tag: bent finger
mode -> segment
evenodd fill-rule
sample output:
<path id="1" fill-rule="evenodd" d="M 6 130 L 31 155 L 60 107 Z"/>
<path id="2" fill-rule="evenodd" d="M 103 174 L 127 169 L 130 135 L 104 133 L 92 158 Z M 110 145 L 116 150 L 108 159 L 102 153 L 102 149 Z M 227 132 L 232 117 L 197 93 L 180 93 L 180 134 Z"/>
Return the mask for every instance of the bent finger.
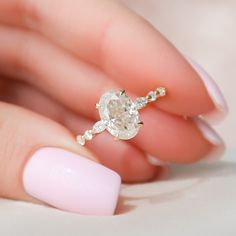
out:
<path id="1" fill-rule="evenodd" d="M 1 126 L 0 135 L 1 139 L 0 146 L 1 153 L 0 157 L 0 196 L 8 198 L 30 201 L 38 200 L 63 210 L 84 214 L 101 215 L 109 215 L 113 214 L 115 209 L 120 186 L 120 177 L 113 171 L 93 161 L 98 159 L 85 148 L 79 147 L 74 141 L 70 132 L 62 126 L 55 122 L 27 110 L 16 106 L 1 102 L 0 107 L 1 118 L 0 120 Z M 92 161 L 85 157 L 91 157 Z"/>
<path id="2" fill-rule="evenodd" d="M 52 44 L 46 39 L 31 32 L 2 25 L 0 25 L 0 49 L 1 53 L 0 58 L 0 68 L 1 74 L 7 75 L 24 81 L 36 87 L 74 111 L 94 119 L 95 113 L 95 105 L 100 95 L 104 90 L 119 87 L 116 83 L 108 79 L 108 77 L 98 69 L 91 65 L 80 60 L 74 58 L 60 48 Z"/>
<path id="3" fill-rule="evenodd" d="M 142 112 L 141 116 L 145 126 L 140 130 L 140 134 L 136 138 L 130 142 L 120 142 L 114 141 L 112 137 L 106 133 L 100 135 L 90 143 L 88 143 L 90 149 L 96 153 L 100 161 L 110 168 L 118 172 L 124 181 L 133 182 L 143 181 L 151 179 L 157 171 L 150 165 L 148 157 L 152 156 L 160 162 L 155 161 L 159 166 L 168 163 L 192 163 L 203 159 L 210 158 L 213 152 L 219 156 L 224 149 L 224 144 L 222 140 L 216 132 L 202 121 L 196 118 L 194 120 L 190 119 L 186 120 L 178 116 L 174 116 L 152 108 L 147 108 Z M 18 83 L 19 85 L 13 89 L 12 94 L 17 94 L 17 102 L 22 105 L 51 117 L 61 122 L 72 130 L 75 134 L 82 133 L 87 129 L 91 128 L 94 122 L 83 117 L 77 115 L 59 105 L 55 102 L 44 96 L 39 92 L 31 87 L 31 89 Z M 28 97 L 33 98 L 29 101 Z M 133 143 L 137 148 L 130 144 Z"/>
<path id="4" fill-rule="evenodd" d="M 211 99 L 212 91 L 204 85 L 211 83 L 205 83 L 199 75 L 176 49 L 176 48 L 146 21 L 116 1 L 107 1 L 103 0 L 89 1 L 61 1 L 59 5 L 57 1 L 39 1 L 25 0 L 20 2 L 15 0 L 7 1 L 6 0 L 1 2 L 0 8 L 4 10 L 3 16 L 11 22 L 16 22 L 32 30 L 39 32 L 49 38 L 54 42 L 70 51 L 72 54 L 98 65 L 102 68 L 115 80 L 125 88 L 137 94 L 145 93 L 159 85 L 167 87 L 169 92 L 169 96 L 158 104 L 158 107 L 169 112 L 180 115 L 193 116 L 210 112 L 220 105 L 220 112 L 226 113 L 227 107 L 221 94 L 221 104 L 216 104 L 218 100 Z M 10 17 L 6 17 L 6 11 Z"/>
<path id="5" fill-rule="evenodd" d="M 88 146 L 90 150 L 92 150 L 102 164 L 115 171 L 120 175 L 123 181 L 128 182 L 144 182 L 153 179 L 158 171 L 158 168 L 149 163 L 145 153 L 130 143 L 124 142 L 115 142 L 113 138 L 107 133 L 99 136 Z M 83 132 L 87 129 L 91 128 L 95 121 L 90 120 L 75 113 L 55 101 L 32 86 L 17 81 L 5 80 L 1 87 L 5 94 L 1 94 L 4 101 L 19 105 L 48 117 L 64 125 L 76 135 Z"/>

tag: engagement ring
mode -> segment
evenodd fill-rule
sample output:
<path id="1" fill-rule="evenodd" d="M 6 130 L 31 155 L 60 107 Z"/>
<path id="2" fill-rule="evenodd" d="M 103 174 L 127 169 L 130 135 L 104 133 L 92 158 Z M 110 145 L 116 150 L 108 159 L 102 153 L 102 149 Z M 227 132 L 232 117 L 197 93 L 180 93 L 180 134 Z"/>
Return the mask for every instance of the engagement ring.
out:
<path id="1" fill-rule="evenodd" d="M 145 107 L 148 103 L 156 101 L 160 97 L 166 96 L 166 89 L 162 87 L 158 87 L 155 91 L 151 91 L 144 97 L 139 97 L 134 101 L 130 100 L 132 99 L 126 95 L 125 90 L 119 91 L 110 91 L 103 94 L 100 99 L 96 106 L 99 112 L 100 120 L 95 123 L 92 129 L 85 131 L 83 135 L 78 135 L 76 139 L 78 143 L 82 146 L 86 144 L 86 141 L 92 140 L 95 135 L 100 133 L 106 130 L 113 136 L 117 139 L 128 140 L 136 136 L 139 130 L 143 123 L 140 118 L 139 110 Z"/>

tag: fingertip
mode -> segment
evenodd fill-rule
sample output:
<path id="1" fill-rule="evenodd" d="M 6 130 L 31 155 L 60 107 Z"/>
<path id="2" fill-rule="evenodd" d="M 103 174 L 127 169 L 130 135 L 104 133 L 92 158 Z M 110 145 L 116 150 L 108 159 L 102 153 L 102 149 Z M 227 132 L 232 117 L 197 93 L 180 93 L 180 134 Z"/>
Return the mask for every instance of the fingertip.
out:
<path id="1" fill-rule="evenodd" d="M 209 96 L 209 99 L 213 102 L 214 106 L 212 110 L 211 110 L 201 115 L 207 120 L 212 123 L 216 123 L 222 120 L 227 116 L 229 109 L 226 101 L 224 96 L 216 82 L 213 79 L 206 71 L 206 70 L 191 58 L 187 56 L 185 56 L 185 57 L 188 62 L 199 76 L 199 77 L 202 81 L 206 89 Z"/>
<path id="2" fill-rule="evenodd" d="M 23 182 L 26 192 L 37 199 L 55 207 L 63 210 L 88 215 L 110 215 L 114 214 L 119 194 L 121 180 L 119 175 L 113 171 L 105 167 L 90 160 L 83 156 L 75 154 L 59 148 L 46 147 L 38 150 L 34 153 L 26 165 L 23 174 Z"/>

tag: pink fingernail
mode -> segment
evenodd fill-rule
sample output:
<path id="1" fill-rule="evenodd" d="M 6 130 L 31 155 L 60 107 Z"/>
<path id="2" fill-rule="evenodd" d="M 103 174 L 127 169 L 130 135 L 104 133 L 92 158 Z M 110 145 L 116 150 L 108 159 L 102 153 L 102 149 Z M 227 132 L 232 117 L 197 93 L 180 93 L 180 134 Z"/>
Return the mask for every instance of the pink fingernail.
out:
<path id="1" fill-rule="evenodd" d="M 147 158 L 148 162 L 152 165 L 157 166 L 168 166 L 169 164 L 169 163 L 159 159 L 159 158 L 156 157 L 151 155 L 148 155 Z"/>
<path id="2" fill-rule="evenodd" d="M 26 192 L 30 195 L 50 205 L 63 210 L 88 215 L 110 215 L 114 214 L 118 198 L 120 188 L 121 180 L 119 175 L 113 171 L 84 157 L 62 149 L 49 147 L 47 148 L 42 148 L 36 151 L 27 163 L 23 173 L 23 184 Z"/>
<path id="3" fill-rule="evenodd" d="M 187 60 L 194 69 L 198 74 L 202 80 L 208 92 L 208 93 L 212 100 L 215 106 L 215 110 L 207 114 L 203 114 L 204 118 L 209 121 L 214 123 L 215 122 L 224 119 L 228 112 L 228 107 L 224 97 L 220 90 L 218 86 L 208 73 L 197 63 L 195 61 L 188 57 L 186 57 Z"/>
<path id="4" fill-rule="evenodd" d="M 200 117 L 197 117 L 193 119 L 200 131 L 205 139 L 213 145 L 213 149 L 211 151 L 204 159 L 206 161 L 215 161 L 219 160 L 224 152 L 225 148 L 225 145 L 222 139 L 210 125 Z"/>

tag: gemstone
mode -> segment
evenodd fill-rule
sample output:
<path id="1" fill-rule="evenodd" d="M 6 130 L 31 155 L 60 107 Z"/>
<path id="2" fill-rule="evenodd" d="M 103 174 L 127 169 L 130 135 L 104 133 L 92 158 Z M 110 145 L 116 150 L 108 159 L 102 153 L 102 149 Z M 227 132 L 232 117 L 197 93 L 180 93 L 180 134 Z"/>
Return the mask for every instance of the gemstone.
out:
<path id="1" fill-rule="evenodd" d="M 99 120 L 101 121 L 98 121 L 94 124 L 93 129 L 94 133 L 99 133 L 103 132 L 106 128 L 106 123 L 108 123 L 103 120 Z"/>
<path id="2" fill-rule="evenodd" d="M 85 130 L 84 137 L 86 140 L 91 140 L 93 137 L 92 131 L 91 130 L 87 130 L 86 132 Z"/>
<path id="3" fill-rule="evenodd" d="M 139 97 L 135 100 L 134 104 L 137 109 L 140 109 L 146 106 L 148 102 L 146 97 Z"/>
<path id="4" fill-rule="evenodd" d="M 140 122 L 139 113 L 133 102 L 126 94 L 119 91 L 112 91 L 104 93 L 100 99 L 98 108 L 101 119 L 107 122 L 107 126 L 106 129 L 114 136 L 120 139 L 124 139 L 125 140 L 133 138 L 138 133 L 140 126 L 138 123 Z"/>
<path id="5" fill-rule="evenodd" d="M 83 136 L 79 135 L 78 137 L 77 135 L 77 141 L 80 145 L 84 146 L 82 145 L 85 145 L 85 138 Z"/>
<path id="6" fill-rule="evenodd" d="M 161 96 L 161 97 L 166 95 L 166 89 L 161 87 L 159 88 L 157 88 L 156 92 L 157 91 L 159 96 Z"/>
<path id="7" fill-rule="evenodd" d="M 157 93 L 153 91 L 149 92 L 148 95 L 149 101 L 151 101 L 151 102 L 156 100 L 157 98 Z"/>

